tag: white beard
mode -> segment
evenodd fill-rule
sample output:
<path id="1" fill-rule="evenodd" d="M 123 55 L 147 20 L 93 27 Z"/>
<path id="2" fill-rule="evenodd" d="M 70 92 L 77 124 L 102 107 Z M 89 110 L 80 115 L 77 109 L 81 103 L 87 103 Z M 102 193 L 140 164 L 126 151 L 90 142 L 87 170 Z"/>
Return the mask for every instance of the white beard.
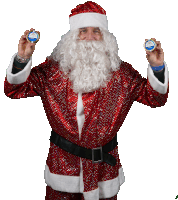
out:
<path id="1" fill-rule="evenodd" d="M 76 41 L 76 48 L 72 50 L 75 55 L 71 60 L 71 66 L 73 66 L 71 71 L 69 75 L 69 79 L 72 81 L 73 85 L 74 92 L 79 93 L 79 92 L 86 93 L 94 91 L 100 88 L 101 87 L 105 87 L 107 82 L 111 79 L 110 78 L 111 64 L 109 58 L 106 54 L 105 50 L 105 46 L 102 42 L 98 41 Z"/>
<path id="2" fill-rule="evenodd" d="M 106 87 L 106 86 L 112 75 L 112 70 L 116 70 L 120 64 L 120 60 L 118 56 L 114 56 L 112 61 L 110 57 L 110 53 L 115 54 L 115 48 L 112 47 L 112 53 L 108 48 L 105 41 L 80 41 L 75 38 L 72 42 L 68 36 L 66 40 L 64 37 L 65 42 L 61 43 L 58 48 L 54 50 L 55 54 L 54 58 L 59 61 L 60 65 L 59 66 L 62 71 L 67 74 L 69 79 L 72 83 L 72 87 L 75 93 L 86 93 L 94 91 L 102 87 Z M 111 66 L 115 65 L 115 67 Z"/>

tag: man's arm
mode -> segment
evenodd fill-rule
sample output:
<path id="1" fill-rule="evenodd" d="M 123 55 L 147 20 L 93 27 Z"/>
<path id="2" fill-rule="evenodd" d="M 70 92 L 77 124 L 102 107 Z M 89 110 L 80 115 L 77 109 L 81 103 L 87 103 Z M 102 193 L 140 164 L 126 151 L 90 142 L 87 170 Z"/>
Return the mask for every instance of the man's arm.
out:
<path id="1" fill-rule="evenodd" d="M 24 69 L 28 62 L 26 63 L 21 63 L 16 60 L 16 58 L 15 58 L 13 63 L 12 74 L 15 74 L 19 72 Z"/>
<path id="2" fill-rule="evenodd" d="M 164 78 L 165 68 L 164 66 L 163 70 L 159 71 L 154 71 L 153 69 L 153 72 L 155 76 L 160 82 L 164 83 L 165 79 Z"/>

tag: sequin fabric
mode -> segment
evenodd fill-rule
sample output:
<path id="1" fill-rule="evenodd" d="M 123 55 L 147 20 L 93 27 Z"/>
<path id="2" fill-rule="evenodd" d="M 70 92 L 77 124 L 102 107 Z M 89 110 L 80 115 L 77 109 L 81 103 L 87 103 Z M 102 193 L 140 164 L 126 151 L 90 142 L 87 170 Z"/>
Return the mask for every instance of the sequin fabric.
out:
<path id="1" fill-rule="evenodd" d="M 96 13 L 105 14 L 106 16 L 106 12 L 101 6 L 94 2 L 88 1 L 83 4 L 80 4 L 75 8 L 71 10 L 71 15 L 70 13 L 69 17 L 73 16 L 77 14 L 92 12 Z"/>
<path id="2" fill-rule="evenodd" d="M 51 187 L 47 186 L 46 189 L 46 196 L 45 200 L 84 200 L 84 198 L 83 194 L 79 193 L 69 193 L 57 191 L 53 190 Z M 117 195 L 114 196 L 110 198 L 106 198 L 102 199 L 99 200 L 117 200 Z"/>
<path id="3" fill-rule="evenodd" d="M 144 78 L 129 64 L 125 62 L 122 62 L 119 70 L 114 72 L 112 77 L 105 88 L 101 88 L 93 92 L 82 94 L 82 98 L 84 110 L 85 119 L 81 134 L 81 139 L 79 139 L 79 134 L 76 114 L 78 94 L 73 93 L 72 84 L 66 76 L 59 70 L 57 63 L 53 62 L 47 58 L 45 62 L 36 67 L 32 68 L 31 72 L 26 82 L 18 85 L 8 83 L 7 78 L 5 81 L 5 94 L 9 97 L 15 99 L 36 96 L 40 96 L 41 97 L 46 114 L 52 129 L 57 133 L 68 140 L 83 147 L 92 149 L 108 143 L 116 135 L 125 119 L 134 101 L 137 101 L 153 108 L 164 105 L 167 102 L 168 90 L 166 94 L 161 94 L 153 90 L 148 80 Z M 111 166 L 105 163 L 97 163 L 93 164 L 91 160 L 82 158 L 84 190 L 84 193 L 98 188 L 98 182 L 103 181 L 110 180 L 118 177 L 118 170 L 121 166 L 118 153 L 118 146 L 112 151 L 108 153 L 111 154 L 116 158 L 117 162 L 115 166 Z M 63 150 L 51 143 L 49 153 L 47 160 L 47 164 L 51 173 L 72 176 L 79 176 L 80 172 L 80 158 Z"/>

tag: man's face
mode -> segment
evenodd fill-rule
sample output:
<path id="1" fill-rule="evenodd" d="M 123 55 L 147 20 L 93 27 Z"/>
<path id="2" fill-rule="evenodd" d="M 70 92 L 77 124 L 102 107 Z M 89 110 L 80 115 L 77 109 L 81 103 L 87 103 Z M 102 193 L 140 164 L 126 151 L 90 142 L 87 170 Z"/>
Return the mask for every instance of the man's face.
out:
<path id="1" fill-rule="evenodd" d="M 93 40 L 98 41 L 102 40 L 102 35 L 100 29 L 97 27 L 87 27 L 85 28 L 80 28 L 79 31 L 79 36 L 80 40 L 84 40 L 91 41 Z"/>
<path id="2" fill-rule="evenodd" d="M 69 32 L 65 35 L 55 49 L 54 48 L 53 54 L 54 60 L 59 61 L 59 68 L 61 72 L 62 70 L 72 83 L 72 86 L 75 93 L 81 92 L 86 93 L 96 90 L 106 85 L 112 76 L 112 71 L 116 71 L 119 67 L 121 62 L 117 54 L 118 46 L 115 37 L 107 31 L 101 30 L 97 27 L 83 27 L 79 29 Z M 104 41 L 105 37 L 107 39 Z M 107 41 L 111 41 L 108 43 Z"/>

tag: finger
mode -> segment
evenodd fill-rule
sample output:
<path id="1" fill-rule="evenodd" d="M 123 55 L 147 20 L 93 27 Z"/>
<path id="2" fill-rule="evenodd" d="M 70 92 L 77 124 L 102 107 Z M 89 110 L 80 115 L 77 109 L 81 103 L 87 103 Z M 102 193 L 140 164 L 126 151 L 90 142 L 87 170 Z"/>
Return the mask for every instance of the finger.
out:
<path id="1" fill-rule="evenodd" d="M 35 49 L 35 45 L 37 44 L 33 43 L 34 44 L 29 47 L 34 51 Z"/>
<path id="2" fill-rule="evenodd" d="M 21 36 L 20 40 L 23 42 L 27 41 L 26 40 L 26 38 L 29 32 L 29 30 L 27 30 L 23 33 L 25 34 Z"/>
<path id="3" fill-rule="evenodd" d="M 157 44 L 156 49 L 156 50 L 163 51 L 162 47 L 161 49 L 161 44 L 159 40 L 156 44 Z"/>
<path id="4" fill-rule="evenodd" d="M 19 41 L 20 44 L 24 43 L 25 41 L 26 43 L 26 37 L 23 35 L 22 35 Z"/>
<path id="5" fill-rule="evenodd" d="M 156 43 L 156 47 L 154 51 L 157 50 L 161 51 L 159 50 L 161 50 L 161 45 L 160 41 L 156 41 L 156 39 L 154 38 L 150 38 Z"/>
<path id="6" fill-rule="evenodd" d="M 163 51 L 163 49 L 159 46 L 158 46 L 154 49 L 158 51 Z"/>
<path id="7" fill-rule="evenodd" d="M 31 28 L 30 30 L 26 30 L 24 33 L 24 35 L 26 35 L 30 32 L 36 29 Z"/>
<path id="8" fill-rule="evenodd" d="M 152 41 L 153 39 L 156 43 L 156 39 L 155 38 L 151 38 Z"/>
<path id="9" fill-rule="evenodd" d="M 146 54 L 149 55 L 151 54 L 151 52 L 146 50 Z"/>
<path id="10" fill-rule="evenodd" d="M 151 40 L 153 40 L 156 44 L 156 46 L 159 46 L 160 45 L 160 41 L 156 41 L 156 39 L 155 38 L 151 38 Z"/>
<path id="11" fill-rule="evenodd" d="M 158 47 L 161 47 L 161 44 L 158 40 L 156 43 Z"/>
<path id="12" fill-rule="evenodd" d="M 24 33 L 24 35 L 27 35 L 31 30 L 30 28 L 30 31 L 28 30 L 27 29 Z"/>
<path id="13" fill-rule="evenodd" d="M 161 55 L 162 54 L 164 53 L 162 48 L 158 49 L 156 49 L 157 53 Z"/>
<path id="14" fill-rule="evenodd" d="M 150 59 L 150 55 L 148 54 L 146 54 L 146 58 L 149 60 Z"/>

